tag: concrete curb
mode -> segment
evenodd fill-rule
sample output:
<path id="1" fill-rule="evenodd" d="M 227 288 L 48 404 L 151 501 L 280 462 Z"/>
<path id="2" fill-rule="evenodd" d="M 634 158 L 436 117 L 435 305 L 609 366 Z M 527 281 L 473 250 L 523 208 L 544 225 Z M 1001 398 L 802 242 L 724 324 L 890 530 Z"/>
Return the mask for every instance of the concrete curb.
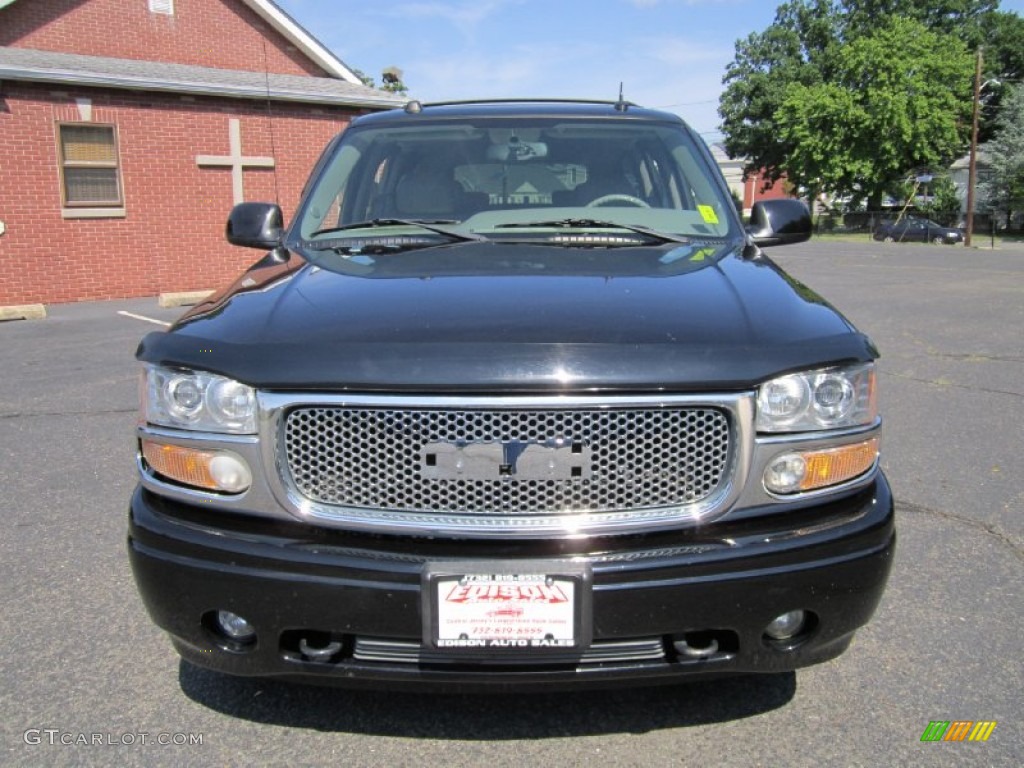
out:
<path id="1" fill-rule="evenodd" d="M 46 310 L 43 304 L 30 304 L 28 305 L 18 305 L 0 306 L 0 321 L 28 319 L 42 319 L 46 317 Z"/>
<path id="2" fill-rule="evenodd" d="M 158 298 L 158 303 L 160 307 L 167 308 L 193 305 L 205 299 L 215 292 L 211 290 L 205 291 L 177 292 L 165 293 L 161 293 Z"/>

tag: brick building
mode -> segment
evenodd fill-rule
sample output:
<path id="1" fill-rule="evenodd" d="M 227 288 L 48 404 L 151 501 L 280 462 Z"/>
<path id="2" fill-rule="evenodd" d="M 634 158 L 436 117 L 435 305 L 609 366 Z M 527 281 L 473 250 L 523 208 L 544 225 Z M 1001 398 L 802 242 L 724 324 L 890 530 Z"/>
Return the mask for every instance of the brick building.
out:
<path id="1" fill-rule="evenodd" d="M 227 245 L 222 234 L 230 206 L 243 200 L 279 200 L 287 218 L 295 208 L 306 176 L 326 142 L 358 113 L 400 105 L 400 97 L 365 87 L 349 68 L 269 0 L 0 0 L 0 305 L 127 297 L 219 287 L 260 254 Z"/>
<path id="2" fill-rule="evenodd" d="M 767 180 L 761 171 L 748 174 L 744 170 L 746 163 L 746 158 L 730 158 L 721 144 L 711 144 L 710 149 L 713 157 L 719 166 L 731 191 L 742 201 L 744 214 L 748 215 L 754 203 L 763 200 L 784 198 L 792 196 L 787 192 L 784 178 L 774 182 Z"/>

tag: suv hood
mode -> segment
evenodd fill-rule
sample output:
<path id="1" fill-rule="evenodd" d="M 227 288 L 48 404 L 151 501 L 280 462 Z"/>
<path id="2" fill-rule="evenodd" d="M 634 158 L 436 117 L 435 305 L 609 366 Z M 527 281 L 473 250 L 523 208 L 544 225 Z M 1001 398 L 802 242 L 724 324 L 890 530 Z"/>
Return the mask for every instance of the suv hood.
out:
<path id="1" fill-rule="evenodd" d="M 870 342 L 819 296 L 789 277 L 756 249 L 707 244 L 581 249 L 524 244 L 467 243 L 378 256 L 349 258 L 318 253 L 316 266 L 293 254 L 286 262 L 268 255 L 227 290 L 190 310 L 171 330 L 147 335 L 138 348 L 139 360 L 217 372 L 263 389 L 310 389 L 336 391 L 475 392 L 501 390 L 528 392 L 620 390 L 637 392 L 747 389 L 780 373 L 832 363 L 870 360 L 877 356 Z"/>

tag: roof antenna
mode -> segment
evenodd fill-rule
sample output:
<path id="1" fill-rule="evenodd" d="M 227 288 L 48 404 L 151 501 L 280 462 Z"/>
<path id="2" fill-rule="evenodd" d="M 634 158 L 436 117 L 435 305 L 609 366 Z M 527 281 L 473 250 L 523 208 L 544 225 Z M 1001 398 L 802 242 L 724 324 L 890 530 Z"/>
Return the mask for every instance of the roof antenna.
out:
<path id="1" fill-rule="evenodd" d="M 262 41 L 265 82 L 266 107 L 271 148 L 271 154 L 275 161 L 273 167 L 273 175 L 275 195 L 275 203 L 280 207 L 280 193 L 278 180 L 276 150 L 273 123 L 273 114 L 271 102 L 271 97 L 268 60 L 267 56 L 266 41 L 265 36 Z"/>
<path id="2" fill-rule="evenodd" d="M 624 82 L 620 81 L 620 86 L 618 100 L 615 104 L 614 107 L 617 111 L 622 112 L 626 112 L 630 106 L 629 103 L 624 100 L 623 93 L 623 83 Z"/>

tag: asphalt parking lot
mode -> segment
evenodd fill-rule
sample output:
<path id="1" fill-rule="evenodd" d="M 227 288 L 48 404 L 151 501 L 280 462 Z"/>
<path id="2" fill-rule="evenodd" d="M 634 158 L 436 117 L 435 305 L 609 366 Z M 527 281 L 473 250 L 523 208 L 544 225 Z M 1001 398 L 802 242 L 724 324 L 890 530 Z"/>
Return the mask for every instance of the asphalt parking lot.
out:
<path id="1" fill-rule="evenodd" d="M 1 763 L 12 765 L 343 765 L 350 766 L 695 765 L 1023 765 L 1024 761 L 1024 597 L 1024 250 L 974 251 L 951 247 L 814 241 L 770 252 L 789 272 L 828 298 L 879 345 L 885 430 L 883 462 L 897 497 L 899 544 L 889 588 L 877 616 L 838 660 L 796 673 L 622 692 L 533 696 L 447 697 L 333 690 L 227 678 L 181 665 L 166 638 L 151 625 L 135 592 L 125 553 L 126 508 L 134 481 L 132 436 L 136 415 L 137 369 L 132 355 L 140 336 L 181 314 L 145 299 L 51 307 L 46 320 L 0 323 L 0 504 L 5 531 L 0 540 L 0 676 Z M 922 732 L 934 720 L 997 721 L 987 743 L 921 743 Z"/>

